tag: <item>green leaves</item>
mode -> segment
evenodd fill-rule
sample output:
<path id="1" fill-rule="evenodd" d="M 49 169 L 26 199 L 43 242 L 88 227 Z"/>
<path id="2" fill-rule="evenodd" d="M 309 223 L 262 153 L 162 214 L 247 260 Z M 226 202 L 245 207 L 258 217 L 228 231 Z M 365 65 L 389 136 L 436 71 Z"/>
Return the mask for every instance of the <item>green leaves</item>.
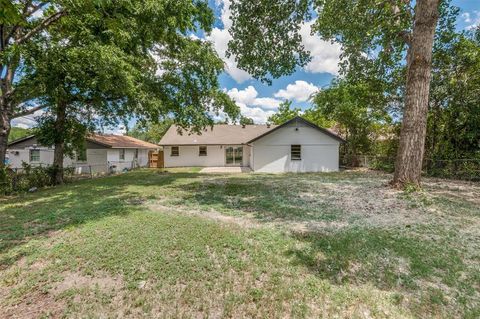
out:
<path id="1" fill-rule="evenodd" d="M 0 0 L 0 24 L 12 24 L 17 23 L 21 20 L 21 16 L 14 4 L 9 0 Z"/>
<path id="2" fill-rule="evenodd" d="M 234 55 L 238 66 L 246 71 L 257 79 L 270 84 L 272 79 L 293 73 L 297 66 L 303 66 L 310 61 L 309 54 L 301 43 L 301 37 L 299 33 L 301 23 L 310 17 L 309 0 L 271 0 L 251 1 L 233 0 L 230 5 L 233 21 L 232 26 L 229 30 L 234 39 L 229 42 L 227 56 Z"/>
<path id="3" fill-rule="evenodd" d="M 280 125 L 296 117 L 296 116 L 300 116 L 301 112 L 301 108 L 291 108 L 292 102 L 293 101 L 286 100 L 280 104 L 278 109 L 276 113 L 272 115 L 268 118 L 268 122 L 276 125 Z"/>

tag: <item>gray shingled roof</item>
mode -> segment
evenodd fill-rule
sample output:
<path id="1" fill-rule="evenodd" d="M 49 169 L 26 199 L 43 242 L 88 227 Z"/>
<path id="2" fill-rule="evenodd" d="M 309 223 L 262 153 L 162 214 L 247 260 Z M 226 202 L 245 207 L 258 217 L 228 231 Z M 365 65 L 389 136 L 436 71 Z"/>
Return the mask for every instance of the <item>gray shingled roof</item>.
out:
<path id="1" fill-rule="evenodd" d="M 173 125 L 171 126 L 161 140 L 159 145 L 216 145 L 239 144 L 245 144 L 251 140 L 277 127 L 277 125 L 245 125 L 245 128 L 240 125 L 232 125 L 218 124 L 213 126 L 213 128 L 207 127 L 200 135 L 183 130 L 181 130 L 181 134 L 179 134 L 177 126 Z"/>

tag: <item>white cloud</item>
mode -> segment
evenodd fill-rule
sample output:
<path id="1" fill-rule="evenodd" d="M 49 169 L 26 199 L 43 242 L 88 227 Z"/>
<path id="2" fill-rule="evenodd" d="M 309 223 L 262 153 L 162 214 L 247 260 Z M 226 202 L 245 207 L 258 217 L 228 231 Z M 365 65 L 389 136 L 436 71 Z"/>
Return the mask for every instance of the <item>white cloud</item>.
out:
<path id="1" fill-rule="evenodd" d="M 298 80 L 293 84 L 287 85 L 286 89 L 281 89 L 273 95 L 278 98 L 282 98 L 292 100 L 292 99 L 301 102 L 307 101 L 311 96 L 319 90 L 319 88 L 313 84 L 302 80 Z"/>
<path id="2" fill-rule="evenodd" d="M 248 87 L 242 90 L 238 90 L 236 87 L 226 92 L 229 96 L 239 104 L 243 104 L 247 106 L 254 106 L 269 110 L 277 109 L 282 101 L 280 100 L 269 97 L 258 97 L 258 93 L 256 89 L 252 86 L 248 86 Z"/>
<path id="3" fill-rule="evenodd" d="M 126 133 L 126 129 L 124 125 L 121 125 L 117 126 L 112 126 L 104 128 L 103 133 L 106 134 L 121 135 L 125 135 Z"/>
<path id="4" fill-rule="evenodd" d="M 37 124 L 36 117 L 41 116 L 44 112 L 44 110 L 39 110 L 35 112 L 35 113 L 21 117 L 13 119 L 11 123 L 12 127 L 16 127 L 25 128 L 25 129 L 34 127 Z"/>
<path id="5" fill-rule="evenodd" d="M 474 10 L 472 13 L 468 12 L 466 12 L 461 15 L 464 21 L 467 25 L 466 29 L 471 29 L 475 28 L 480 25 L 480 11 Z"/>
<path id="6" fill-rule="evenodd" d="M 238 103 L 249 104 L 247 105 L 253 104 L 258 95 L 258 93 L 254 87 L 252 86 L 248 86 L 248 87 L 242 90 L 238 90 L 237 88 L 234 88 L 228 91 L 227 94 Z"/>
<path id="7" fill-rule="evenodd" d="M 253 119 L 254 123 L 258 124 L 262 124 L 266 122 L 268 118 L 269 117 L 275 113 L 275 112 L 271 110 L 267 110 L 267 111 L 259 107 L 249 107 L 241 103 L 238 103 L 242 115 Z"/>
<path id="8" fill-rule="evenodd" d="M 258 92 L 253 86 L 249 86 L 242 90 L 238 90 L 236 87 L 226 92 L 236 103 L 239 107 L 242 115 L 249 117 L 253 119 L 255 123 L 265 123 L 268 117 L 275 113 L 274 110 L 276 110 L 281 102 L 281 100 L 276 99 L 268 97 L 258 97 Z"/>
<path id="9" fill-rule="evenodd" d="M 303 24 L 300 30 L 300 34 L 302 37 L 302 42 L 306 50 L 310 51 L 312 59 L 305 67 L 305 71 L 312 73 L 329 73 L 337 76 L 339 68 L 338 64 L 340 60 L 341 46 L 335 43 L 333 44 L 323 40 L 317 35 L 311 35 L 311 26 L 315 23 L 315 19 Z"/>
<path id="10" fill-rule="evenodd" d="M 252 105 L 260 107 L 264 109 L 273 110 L 278 108 L 282 101 L 277 99 L 265 97 L 263 98 L 256 98 Z"/>
<path id="11" fill-rule="evenodd" d="M 225 70 L 237 83 L 241 83 L 247 80 L 252 78 L 246 71 L 239 69 L 235 61 L 234 56 L 226 57 L 226 52 L 228 47 L 228 43 L 231 39 L 231 36 L 228 31 L 232 23 L 230 19 L 231 14 L 230 9 L 230 0 L 222 0 L 220 1 L 215 1 L 218 6 L 222 5 L 221 16 L 221 20 L 223 25 L 223 29 L 218 28 L 214 28 L 209 35 L 206 36 L 206 40 L 212 43 L 219 56 L 225 63 Z"/>

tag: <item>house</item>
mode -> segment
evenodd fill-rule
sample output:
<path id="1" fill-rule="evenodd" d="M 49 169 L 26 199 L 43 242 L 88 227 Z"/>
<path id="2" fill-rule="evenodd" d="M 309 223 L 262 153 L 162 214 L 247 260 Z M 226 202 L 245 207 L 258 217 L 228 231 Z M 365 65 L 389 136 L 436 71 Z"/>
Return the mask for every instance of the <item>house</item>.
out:
<path id="1" fill-rule="evenodd" d="M 86 138 L 86 151 L 73 157 L 64 157 L 64 167 L 74 167 L 78 173 L 102 173 L 114 171 L 120 171 L 137 167 L 143 167 L 148 165 L 148 152 L 160 148 L 156 145 L 128 136 L 93 134 Z M 23 162 L 36 166 L 53 164 L 54 148 L 40 145 L 34 135 L 32 135 L 13 141 L 8 144 L 7 153 L 10 168 L 21 168 Z"/>
<path id="2" fill-rule="evenodd" d="M 256 172 L 310 172 L 339 171 L 339 144 L 345 141 L 333 132 L 318 126 L 300 117 L 296 117 L 280 125 L 215 125 L 211 128 L 207 128 L 200 134 L 190 134 L 175 126 L 171 126 L 159 143 L 164 148 L 164 167 L 175 167 L 190 166 L 209 167 L 234 166 L 247 167 Z"/>

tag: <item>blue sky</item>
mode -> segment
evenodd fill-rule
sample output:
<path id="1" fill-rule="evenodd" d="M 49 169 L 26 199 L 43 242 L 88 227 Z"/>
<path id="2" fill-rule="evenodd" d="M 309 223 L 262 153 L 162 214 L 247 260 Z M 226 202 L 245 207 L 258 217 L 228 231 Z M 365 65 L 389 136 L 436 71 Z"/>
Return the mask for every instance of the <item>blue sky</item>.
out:
<path id="1" fill-rule="evenodd" d="M 239 106 L 243 115 L 253 118 L 256 123 L 264 123 L 268 116 L 274 113 L 279 104 L 286 99 L 293 100 L 295 106 L 305 109 L 311 106 L 308 99 L 311 94 L 327 86 L 334 77 L 338 69 L 337 65 L 340 46 L 324 42 L 319 37 L 310 35 L 310 21 L 302 27 L 301 32 L 305 47 L 312 53 L 313 60 L 306 67 L 298 69 L 294 74 L 274 80 L 272 85 L 267 85 L 253 79 L 245 72 L 237 68 L 233 58 L 226 59 L 225 52 L 230 37 L 227 30 L 230 25 L 228 4 L 230 0 L 209 0 L 216 15 L 216 21 L 213 31 L 208 35 L 198 34 L 199 37 L 204 38 L 212 42 L 219 55 L 225 62 L 226 70 L 220 77 L 221 86 L 236 102 Z M 452 3 L 460 8 L 461 12 L 457 20 L 457 29 L 462 30 L 480 24 L 480 0 L 453 0 Z M 35 124 L 33 116 L 14 120 L 14 126 L 30 127 Z M 121 133 L 125 130 L 121 126 L 109 130 L 116 133 Z M 132 119 L 130 127 L 135 123 Z"/>
<path id="2" fill-rule="evenodd" d="M 227 70 L 220 78 L 221 85 L 240 105 L 243 114 L 254 118 L 255 122 L 263 122 L 275 109 L 271 107 L 277 101 L 281 101 L 287 98 L 293 100 L 295 106 L 300 106 L 303 110 L 311 106 L 306 98 L 314 91 L 328 86 L 330 82 L 334 77 L 340 49 L 336 46 L 323 42 L 320 38 L 310 35 L 308 25 L 302 28 L 305 47 L 313 53 L 314 60 L 305 68 L 299 68 L 294 74 L 274 80 L 270 86 L 250 78 L 237 69 L 232 60 L 226 60 Z M 214 30 L 208 38 L 213 42 L 219 54 L 223 56 L 223 51 L 228 33 L 225 29 L 225 23 L 228 27 L 228 0 L 217 0 L 211 4 L 215 9 L 217 19 Z M 459 30 L 471 27 L 480 23 L 480 0 L 453 0 L 452 3 L 460 8 L 461 12 L 457 20 Z M 268 104 L 261 105 L 262 100 Z M 255 92 L 257 97 L 252 98 Z"/>

